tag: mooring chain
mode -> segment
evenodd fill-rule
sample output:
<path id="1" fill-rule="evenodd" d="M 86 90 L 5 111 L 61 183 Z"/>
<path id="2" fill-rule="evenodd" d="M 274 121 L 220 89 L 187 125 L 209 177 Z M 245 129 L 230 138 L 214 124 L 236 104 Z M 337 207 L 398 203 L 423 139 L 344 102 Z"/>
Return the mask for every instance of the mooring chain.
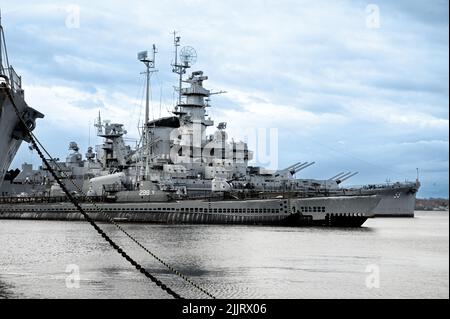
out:
<path id="1" fill-rule="evenodd" d="M 68 197 L 68 198 L 80 212 L 83 216 L 96 230 L 111 246 L 129 262 L 138 270 L 149 278 L 159 287 L 164 290 L 175 298 L 179 299 L 183 298 L 172 290 L 151 274 L 144 268 L 126 253 L 100 228 L 82 208 L 76 200 L 70 193 L 65 186 L 61 181 L 47 161 L 40 150 L 33 137 L 29 134 L 33 146 L 36 150 L 46 166 L 49 170 L 61 188 Z"/>
<path id="2" fill-rule="evenodd" d="M 216 300 L 216 297 L 212 294 L 191 280 L 185 275 L 177 270 L 167 263 L 160 258 L 143 245 L 136 239 L 118 224 L 114 220 L 111 216 L 100 207 L 80 189 L 78 185 L 68 178 L 67 174 L 65 172 L 53 158 L 39 140 L 33 133 L 28 130 L 28 133 L 31 134 L 35 141 L 47 155 L 54 165 L 58 168 L 60 173 L 65 176 L 66 180 L 69 180 L 72 184 L 96 209 L 98 211 L 106 217 L 108 221 L 112 224 L 145 251 L 163 265 L 175 274 L 181 278 L 192 286 L 211 298 Z"/>
<path id="3" fill-rule="evenodd" d="M 147 277 L 159 287 L 178 300 L 183 298 L 150 273 L 130 256 L 106 234 L 82 208 L 79 204 L 77 200 L 73 197 L 52 168 L 38 146 L 30 130 L 23 120 L 9 91 L 6 89 L 7 94 L 11 101 L 17 115 L 21 122 L 21 124 L 30 138 L 31 143 L 46 166 L 58 184 L 72 203 L 83 216 L 106 241 L 123 257 L 139 271 Z"/>
<path id="4" fill-rule="evenodd" d="M 180 272 L 164 261 L 151 251 L 143 245 L 136 239 L 118 224 L 114 220 L 111 216 L 100 207 L 79 188 L 79 186 L 70 179 L 68 177 L 64 171 L 59 166 L 57 162 L 53 160 L 51 156 L 42 144 L 38 140 L 33 133 L 31 133 L 35 139 L 42 149 L 52 161 L 62 174 L 65 175 L 66 179 L 70 181 L 75 188 L 102 214 L 106 217 L 109 222 L 122 232 L 135 243 L 154 258 L 163 265 L 175 274 L 194 287 L 206 295 L 213 299 L 216 299 L 216 297 L 197 284 L 191 280 L 185 275 Z"/>

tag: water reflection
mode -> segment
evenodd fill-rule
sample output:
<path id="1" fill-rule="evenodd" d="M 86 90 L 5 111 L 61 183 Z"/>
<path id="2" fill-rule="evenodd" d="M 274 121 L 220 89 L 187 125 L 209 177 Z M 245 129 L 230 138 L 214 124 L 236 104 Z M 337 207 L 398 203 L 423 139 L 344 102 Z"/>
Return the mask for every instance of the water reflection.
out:
<path id="1" fill-rule="evenodd" d="M 122 224 L 124 228 L 145 246 L 172 266 L 221 298 L 413 298 L 448 297 L 448 247 L 448 215 L 426 213 L 425 217 L 419 214 L 416 219 L 375 219 L 367 221 L 367 226 L 360 228 L 277 227 L 257 226 L 168 225 Z M 0 298 L 24 297 L 29 298 L 167 298 L 168 296 L 125 261 L 85 222 L 12 221 L 0 220 Z M 131 256 L 162 281 L 186 297 L 199 298 L 201 294 L 162 265 L 111 225 L 101 224 L 102 228 Z M 366 267 L 372 263 L 381 267 L 381 289 L 369 290 L 365 285 Z M 68 263 L 80 266 L 81 284 L 78 290 L 67 289 L 65 285 L 65 270 Z"/>
<path id="2" fill-rule="evenodd" d="M 1 277 L 0 278 L 0 299 L 16 297 L 13 291 L 14 291 L 14 287 L 10 284 L 3 281 Z"/>

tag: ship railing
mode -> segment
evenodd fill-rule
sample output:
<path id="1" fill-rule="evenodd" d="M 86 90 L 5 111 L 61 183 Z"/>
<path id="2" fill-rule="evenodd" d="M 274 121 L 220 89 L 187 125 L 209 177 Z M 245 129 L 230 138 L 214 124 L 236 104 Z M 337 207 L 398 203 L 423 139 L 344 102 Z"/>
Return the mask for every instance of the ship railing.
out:
<path id="1" fill-rule="evenodd" d="M 11 196 L 7 197 L 0 197 L 0 204 L 23 204 L 46 203 L 55 203 L 68 202 L 68 198 L 65 196 L 27 196 L 29 197 L 21 196 L 19 197 L 15 196 Z M 96 202 L 105 202 L 106 198 L 105 196 L 75 196 L 77 202 L 82 203 L 86 203 L 91 201 Z"/>
<path id="2" fill-rule="evenodd" d="M 127 189 L 124 185 L 114 184 L 105 184 L 107 185 L 103 185 L 103 188 L 104 192 L 109 193 L 116 193 L 118 192 L 127 190 Z"/>
<path id="3" fill-rule="evenodd" d="M 384 189 L 388 189 L 395 188 L 399 186 L 414 186 L 415 182 L 406 181 L 404 182 L 389 182 L 382 184 L 373 184 L 357 185 L 353 185 L 343 186 L 339 189 L 357 190 L 361 189 L 363 190 Z"/>
<path id="4" fill-rule="evenodd" d="M 22 80 L 21 76 L 18 75 L 12 66 L 11 66 L 7 68 L 4 68 L 5 75 L 7 75 L 9 79 L 9 85 L 11 89 L 15 92 L 20 91 L 22 88 Z"/>
<path id="5" fill-rule="evenodd" d="M 309 190 L 266 190 L 245 190 L 243 189 L 238 191 L 234 190 L 230 192 L 221 193 L 223 192 L 204 194 L 189 194 L 183 198 L 185 199 L 192 200 L 238 200 L 261 199 L 269 199 L 280 198 L 280 196 L 283 198 L 293 198 L 306 197 L 323 196 L 327 196 L 330 194 L 323 190 L 315 190 L 317 191 Z"/>

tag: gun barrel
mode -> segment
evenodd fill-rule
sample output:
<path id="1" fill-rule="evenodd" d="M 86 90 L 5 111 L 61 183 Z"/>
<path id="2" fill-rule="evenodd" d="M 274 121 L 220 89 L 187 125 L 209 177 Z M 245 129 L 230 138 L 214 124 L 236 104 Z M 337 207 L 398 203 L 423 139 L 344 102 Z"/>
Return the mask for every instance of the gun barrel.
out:
<path id="1" fill-rule="evenodd" d="M 306 167 L 304 166 L 308 165 L 308 162 L 306 162 L 296 165 L 289 170 L 294 171 L 301 167 Z"/>
<path id="2" fill-rule="evenodd" d="M 288 171 L 299 165 L 303 165 L 302 164 L 301 160 L 300 162 L 298 162 L 286 168 L 279 171 L 280 172 Z"/>
<path id="3" fill-rule="evenodd" d="M 342 172 L 330 178 L 329 179 L 329 180 L 333 180 L 338 177 L 344 174 L 344 172 Z"/>
<path id="4" fill-rule="evenodd" d="M 350 174 L 350 175 L 346 177 L 341 179 L 341 182 L 343 182 L 348 179 L 358 174 L 360 172 L 354 172 L 356 173 Z"/>
<path id="5" fill-rule="evenodd" d="M 289 166 L 286 168 L 276 171 L 274 174 L 276 177 L 285 172 L 291 171 L 292 169 L 293 168 L 298 165 L 302 163 L 303 162 L 298 162 L 294 164 L 290 166 Z"/>
<path id="6" fill-rule="evenodd" d="M 291 167 L 288 171 L 292 174 L 294 174 L 295 171 L 300 167 L 302 167 L 306 165 L 307 164 L 309 163 L 307 162 L 303 162 L 305 163 L 299 163 Z"/>
<path id="7" fill-rule="evenodd" d="M 345 173 L 342 173 L 338 175 L 333 178 L 334 180 L 338 180 L 344 176 L 345 176 L 350 173 L 347 173 L 349 172 Z"/>
<path id="8" fill-rule="evenodd" d="M 312 163 L 307 163 L 307 165 L 303 166 L 296 167 L 294 170 L 294 173 L 296 173 L 311 166 L 315 164 L 315 162 L 310 162 Z"/>
<path id="9" fill-rule="evenodd" d="M 352 174 L 352 172 L 348 172 L 346 173 L 343 175 L 342 175 L 337 178 L 338 180 L 342 181 L 342 179 Z"/>

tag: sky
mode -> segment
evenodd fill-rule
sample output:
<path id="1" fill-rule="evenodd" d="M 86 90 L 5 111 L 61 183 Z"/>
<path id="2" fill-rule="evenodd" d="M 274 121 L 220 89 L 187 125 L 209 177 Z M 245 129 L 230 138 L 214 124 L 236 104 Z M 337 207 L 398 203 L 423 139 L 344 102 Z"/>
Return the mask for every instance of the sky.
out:
<path id="1" fill-rule="evenodd" d="M 275 143 L 267 142 L 271 160 L 258 155 L 254 164 L 283 168 L 300 161 L 316 163 L 297 174 L 298 178 L 327 179 L 343 171 L 360 172 L 345 183 L 356 185 L 415 180 L 417 167 L 422 186 L 417 197 L 448 197 L 449 187 L 449 30 L 448 1 L 325 1 L 273 0 L 221 1 L 192 0 L 174 1 L 0 1 L 10 62 L 22 77 L 27 103 L 45 114 L 45 119 L 39 120 L 35 133 L 54 157 L 66 158 L 69 142 L 76 141 L 84 154 L 89 145 L 100 144 L 92 125 L 100 110 L 103 119 L 125 124 L 130 144 L 138 138 L 138 126 L 143 117 L 144 67 L 136 58 L 137 52 L 150 49 L 154 43 L 158 49 L 156 60 L 158 72 L 151 76 L 151 117 L 168 116 L 174 105 L 174 88 L 178 81 L 170 66 L 173 59 L 173 30 L 179 32 L 182 46 L 195 47 L 197 59 L 191 70 L 201 70 L 210 78 L 203 84 L 214 92 L 227 91 L 223 94 L 213 95 L 208 113 L 216 123 L 227 122 L 228 137 L 251 142 L 256 132 L 271 133 Z M 19 167 L 24 162 L 40 165 L 39 157 L 23 144 L 11 167 Z"/>

